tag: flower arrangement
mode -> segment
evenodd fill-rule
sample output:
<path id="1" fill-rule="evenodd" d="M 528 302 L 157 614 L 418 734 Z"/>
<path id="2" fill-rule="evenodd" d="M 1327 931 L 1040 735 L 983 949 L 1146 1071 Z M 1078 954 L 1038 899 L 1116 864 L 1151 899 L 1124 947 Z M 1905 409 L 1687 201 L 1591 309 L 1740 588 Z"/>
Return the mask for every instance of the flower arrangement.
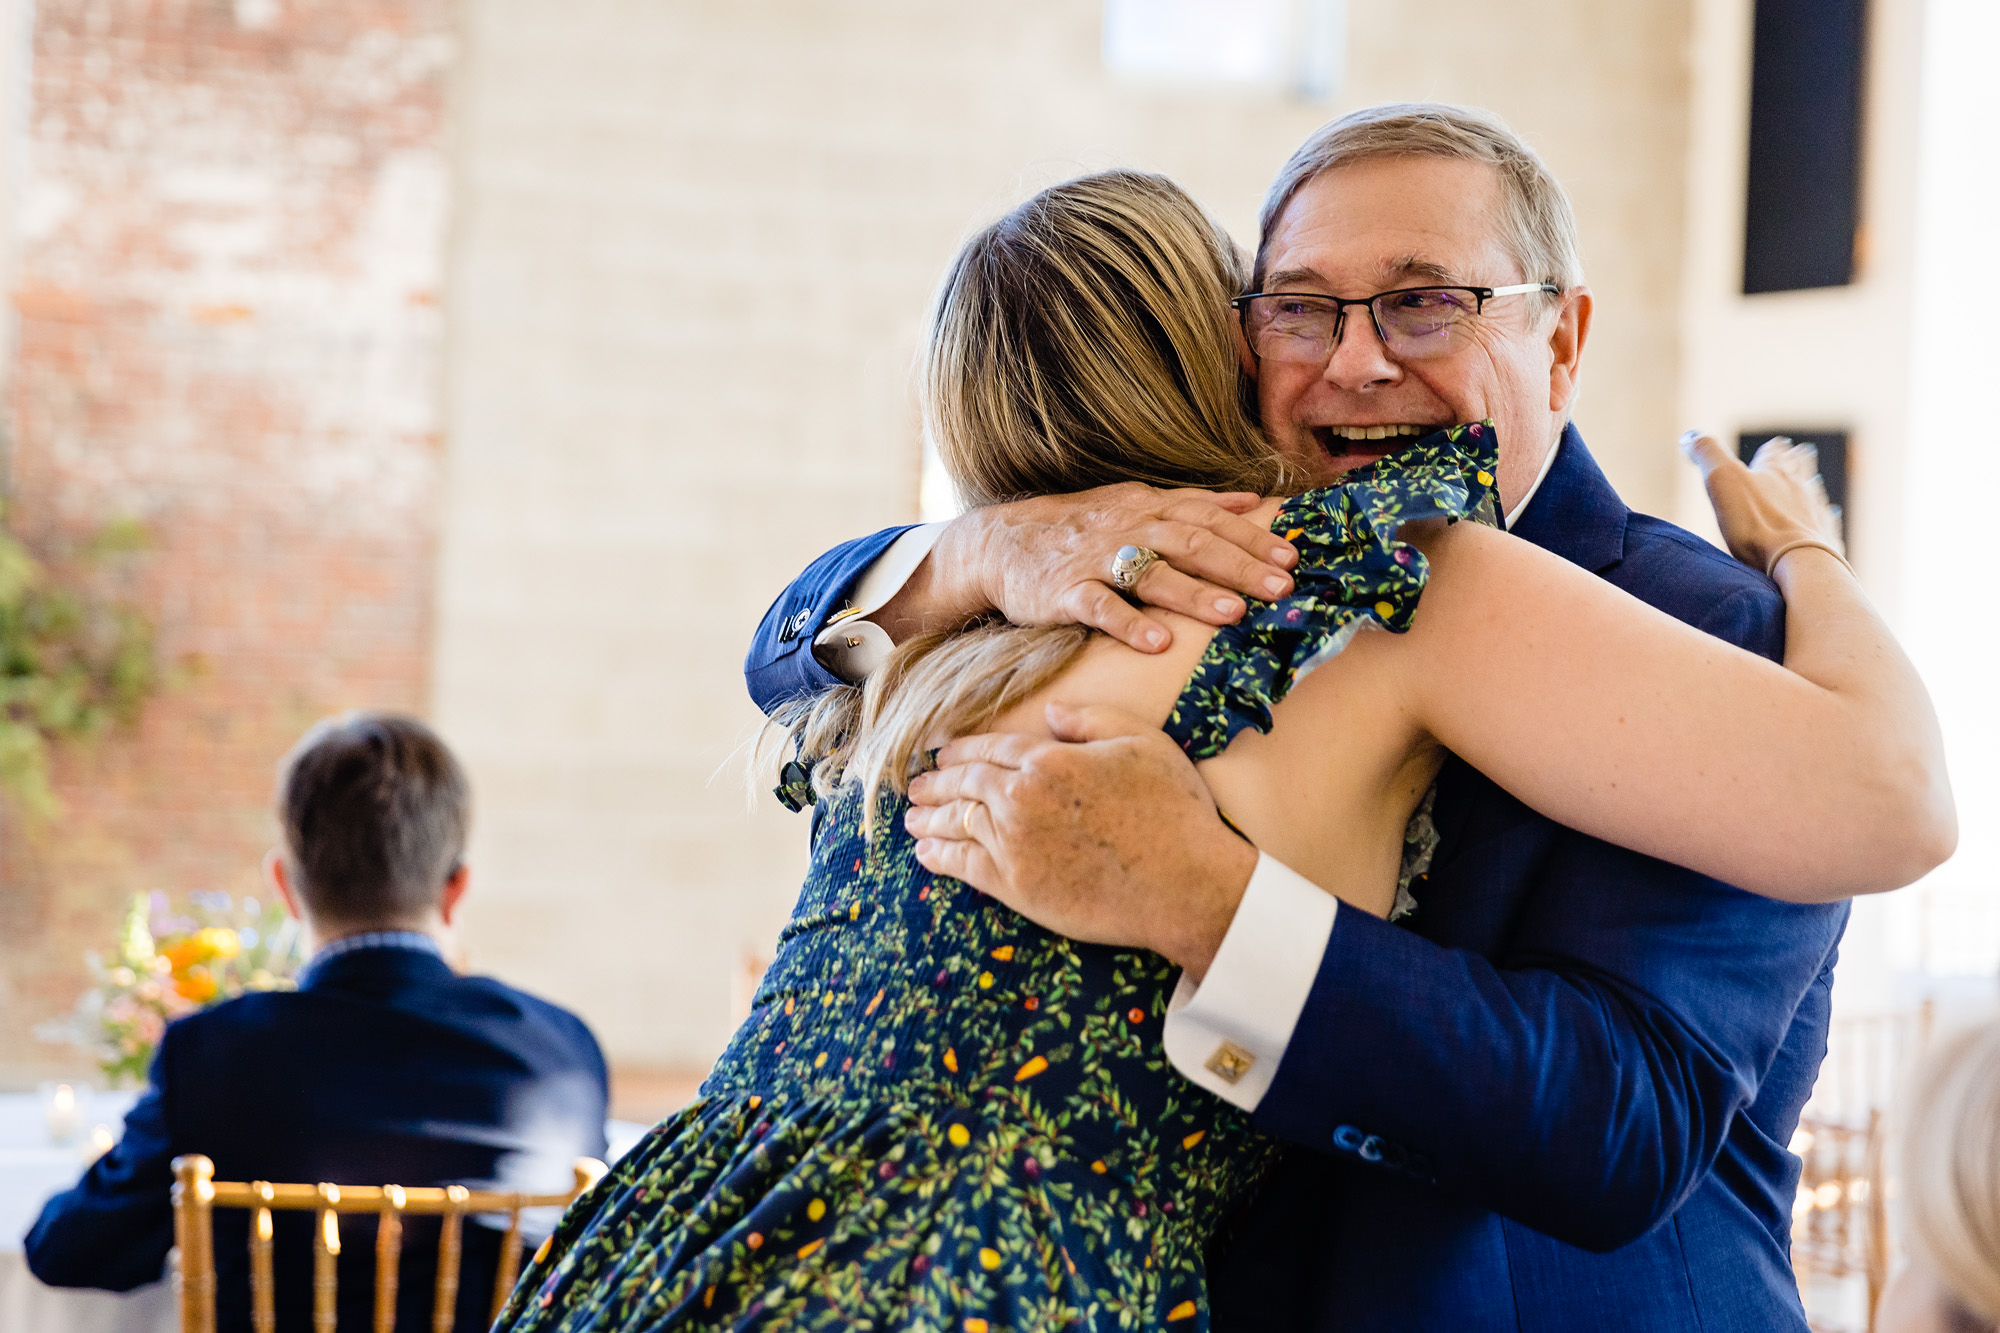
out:
<path id="1" fill-rule="evenodd" d="M 108 959 L 96 950 L 87 956 L 93 981 L 68 1020 L 42 1032 L 44 1038 L 68 1042 L 90 1052 L 113 1087 L 143 1080 L 168 1021 L 252 991 L 289 989 L 302 960 L 298 930 L 280 906 L 218 892 L 196 892 L 184 910 L 174 911 L 164 894 L 136 895 L 127 908 L 114 951 Z"/>

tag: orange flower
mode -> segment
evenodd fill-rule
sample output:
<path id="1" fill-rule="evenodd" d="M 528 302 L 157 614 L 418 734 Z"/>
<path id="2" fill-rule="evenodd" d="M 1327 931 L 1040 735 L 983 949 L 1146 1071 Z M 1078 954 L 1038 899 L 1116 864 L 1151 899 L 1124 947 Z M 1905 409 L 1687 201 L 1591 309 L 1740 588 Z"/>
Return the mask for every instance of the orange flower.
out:
<path id="1" fill-rule="evenodd" d="M 1036 1055 L 1026 1062 L 1019 1068 L 1014 1076 L 1014 1081 L 1019 1082 L 1025 1081 L 1034 1077 L 1045 1071 L 1049 1066 L 1048 1060 L 1040 1055 Z"/>
<path id="2" fill-rule="evenodd" d="M 188 969 L 185 975 L 177 976 L 173 983 L 175 991 L 183 997 L 197 1004 L 205 1004 L 216 996 L 219 990 L 218 984 L 205 966 L 198 964 Z"/>
<path id="3" fill-rule="evenodd" d="M 1185 1300 L 1172 1308 L 1166 1317 L 1169 1322 L 1179 1321 L 1191 1318 L 1196 1314 L 1196 1304 L 1191 1300 Z"/>
<path id="4" fill-rule="evenodd" d="M 189 935 L 173 941 L 161 949 L 161 954 L 175 973 L 182 973 L 202 959 L 203 951 L 198 935 Z"/>

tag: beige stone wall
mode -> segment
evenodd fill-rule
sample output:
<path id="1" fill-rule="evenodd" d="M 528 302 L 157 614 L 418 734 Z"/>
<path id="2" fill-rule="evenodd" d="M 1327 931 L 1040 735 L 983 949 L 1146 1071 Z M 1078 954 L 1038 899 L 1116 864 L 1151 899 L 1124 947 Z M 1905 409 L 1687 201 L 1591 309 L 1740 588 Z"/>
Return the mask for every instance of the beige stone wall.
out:
<path id="1" fill-rule="evenodd" d="M 1586 274 L 1597 301 L 1576 421 L 1613 481 L 1634 507 L 1664 513 L 1674 496 L 1680 355 L 1679 307 L 1687 197 L 1691 0 L 1646 0 L 1612 5 L 1585 0 L 1515 0 L 1502 4 L 1471 0 L 1350 0 L 1350 78 L 1338 108 L 1415 97 L 1480 104 L 1500 112 L 1541 153 L 1572 195 L 1581 228 Z"/>
<path id="2" fill-rule="evenodd" d="M 918 446 L 906 374 L 929 288 L 963 234 L 1029 190 L 1080 169 L 1130 163 L 1171 172 L 1247 239 L 1266 180 L 1307 130 L 1347 104 L 1430 96 L 1484 102 L 1513 118 L 1575 190 L 1600 308 L 1581 423 L 1636 500 L 1658 508 L 1670 497 L 1686 98 L 1686 0 L 1606 6 L 1586 0 L 1353 3 L 1348 86 L 1332 105 L 1262 94 L 1170 92 L 1121 84 L 1101 70 L 1097 5 L 1027 0 L 998 9 L 950 0 L 570 0 L 465 0 L 456 113 L 455 227 L 448 287 L 448 460 L 433 699 L 439 723 L 471 760 L 481 801 L 470 939 L 479 963 L 582 1009 L 625 1064 L 702 1065 L 728 1034 L 738 959 L 770 944 L 804 866 L 806 823 L 770 806 L 748 815 L 727 756 L 755 723 L 738 671 L 751 626 L 787 577 L 829 544 L 915 514 Z"/>

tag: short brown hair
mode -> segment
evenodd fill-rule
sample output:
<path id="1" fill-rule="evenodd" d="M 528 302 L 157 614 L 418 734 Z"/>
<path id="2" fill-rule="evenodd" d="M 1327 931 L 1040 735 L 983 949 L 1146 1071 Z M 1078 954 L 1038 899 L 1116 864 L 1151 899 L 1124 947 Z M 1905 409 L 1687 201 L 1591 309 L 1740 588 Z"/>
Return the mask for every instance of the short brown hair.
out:
<path id="1" fill-rule="evenodd" d="M 1297 191 L 1326 172 L 1364 161 L 1401 157 L 1433 157 L 1482 163 L 1494 170 L 1503 186 L 1499 225 L 1501 241 L 1521 267 L 1524 281 L 1553 283 L 1565 293 L 1583 283 L 1584 273 L 1572 204 L 1562 186 L 1539 157 L 1499 116 L 1485 110 L 1439 103 L 1396 103 L 1363 108 L 1331 121 L 1312 134 L 1281 169 L 1267 193 L 1260 215 L 1260 239 L 1253 280 L 1261 287 L 1271 232 Z"/>
<path id="2" fill-rule="evenodd" d="M 281 767 L 278 808 L 295 890 L 313 915 L 348 923 L 408 921 L 435 907 L 463 855 L 469 823 L 469 783 L 453 754 L 430 729 L 412 718 L 380 713 L 352 712 L 319 723 L 302 738 Z"/>

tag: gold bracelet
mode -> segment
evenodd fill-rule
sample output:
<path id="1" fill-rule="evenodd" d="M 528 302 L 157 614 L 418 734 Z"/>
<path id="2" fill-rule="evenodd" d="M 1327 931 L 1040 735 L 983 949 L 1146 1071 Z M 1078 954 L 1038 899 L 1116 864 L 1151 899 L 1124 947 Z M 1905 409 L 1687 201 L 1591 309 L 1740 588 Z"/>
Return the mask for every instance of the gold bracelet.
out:
<path id="1" fill-rule="evenodd" d="M 1819 549 L 1831 555 L 1852 573 L 1852 567 L 1845 555 L 1837 546 L 1826 540 L 1813 537 L 1806 537 L 1793 540 L 1779 547 L 1767 560 L 1766 571 L 1767 577 L 1774 577 L 1776 567 L 1780 559 L 1793 550 L 1807 547 Z"/>

